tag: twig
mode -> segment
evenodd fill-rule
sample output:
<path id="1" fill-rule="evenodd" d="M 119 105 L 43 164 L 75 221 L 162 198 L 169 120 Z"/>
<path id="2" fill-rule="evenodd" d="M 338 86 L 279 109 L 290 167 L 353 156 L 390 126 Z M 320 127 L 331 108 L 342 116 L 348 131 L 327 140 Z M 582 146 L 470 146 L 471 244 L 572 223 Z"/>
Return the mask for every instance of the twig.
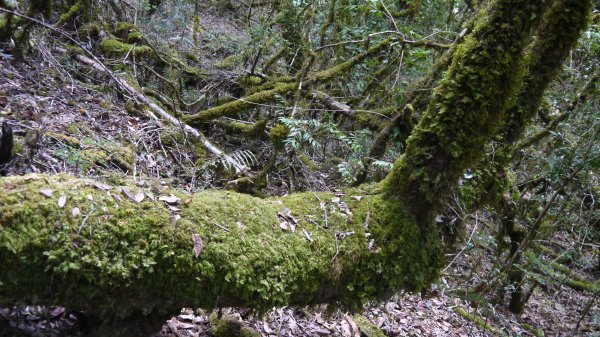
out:
<path id="1" fill-rule="evenodd" d="M 213 222 L 214 225 L 223 230 L 226 232 L 230 232 L 230 229 L 224 226 L 223 226 L 216 222 Z"/>
<path id="2" fill-rule="evenodd" d="M 461 250 L 454 258 L 442 271 L 442 273 L 446 271 L 458 258 L 466 249 L 470 243 L 474 234 L 477 229 L 478 225 L 478 221 L 477 212 L 476 210 L 475 217 L 475 225 L 471 233 L 467 242 L 463 247 Z"/>

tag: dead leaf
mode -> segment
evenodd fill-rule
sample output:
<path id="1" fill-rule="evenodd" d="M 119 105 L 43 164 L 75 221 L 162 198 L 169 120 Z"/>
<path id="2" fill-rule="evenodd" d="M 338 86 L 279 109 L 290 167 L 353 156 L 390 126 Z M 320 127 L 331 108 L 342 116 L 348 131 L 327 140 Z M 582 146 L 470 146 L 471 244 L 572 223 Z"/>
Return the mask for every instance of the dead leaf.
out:
<path id="1" fill-rule="evenodd" d="M 357 201 L 359 201 L 364 197 L 362 196 L 352 196 L 350 197 Z"/>
<path id="2" fill-rule="evenodd" d="M 112 186 L 98 182 L 95 182 L 94 185 L 97 188 L 101 190 L 107 191 L 113 188 L 112 187 Z"/>
<path id="3" fill-rule="evenodd" d="M 168 195 L 170 196 L 164 196 L 164 195 L 159 197 L 159 201 L 163 201 L 168 204 L 176 204 L 180 202 L 180 198 L 172 194 Z"/>
<path id="4" fill-rule="evenodd" d="M 203 248 L 203 243 L 199 235 L 200 234 L 192 234 L 192 238 L 194 245 L 193 251 L 196 258 L 199 256 Z"/>
<path id="5" fill-rule="evenodd" d="M 145 195 L 143 190 L 141 188 L 134 197 L 134 201 L 138 203 L 143 201 L 145 199 Z"/>
<path id="6" fill-rule="evenodd" d="M 39 192 L 43 195 L 47 197 L 51 197 L 53 194 L 53 190 L 49 189 L 41 189 Z"/>
<path id="7" fill-rule="evenodd" d="M 168 206 L 169 210 L 173 212 L 177 212 L 181 211 L 181 209 L 177 207 L 169 205 Z"/>
<path id="8" fill-rule="evenodd" d="M 76 207 L 72 209 L 71 213 L 72 217 L 74 217 L 75 218 L 80 216 L 81 214 L 80 208 Z"/>
<path id="9" fill-rule="evenodd" d="M 36 181 L 40 179 L 40 178 L 36 173 L 32 173 L 34 174 L 31 174 L 25 177 L 26 182 L 27 181 L 32 180 Z"/>
<path id="10" fill-rule="evenodd" d="M 345 315 L 345 318 L 348 322 L 351 328 L 353 337 L 360 337 L 361 334 L 359 329 L 356 323 L 351 316 Z"/>
<path id="11" fill-rule="evenodd" d="M 148 198 L 152 201 L 155 201 L 155 196 L 153 192 L 151 191 L 146 191 L 145 193 Z"/>
<path id="12" fill-rule="evenodd" d="M 59 208 L 63 208 L 65 205 L 67 200 L 67 196 L 63 194 L 59 197 L 57 204 Z"/>
<path id="13" fill-rule="evenodd" d="M 346 321 L 341 321 L 341 325 L 342 335 L 345 337 L 353 337 L 353 335 L 351 331 L 349 323 Z"/>
<path id="14" fill-rule="evenodd" d="M 264 321 L 263 324 L 263 329 L 266 334 L 272 334 L 273 332 L 273 331 L 269 326 L 267 321 Z"/>

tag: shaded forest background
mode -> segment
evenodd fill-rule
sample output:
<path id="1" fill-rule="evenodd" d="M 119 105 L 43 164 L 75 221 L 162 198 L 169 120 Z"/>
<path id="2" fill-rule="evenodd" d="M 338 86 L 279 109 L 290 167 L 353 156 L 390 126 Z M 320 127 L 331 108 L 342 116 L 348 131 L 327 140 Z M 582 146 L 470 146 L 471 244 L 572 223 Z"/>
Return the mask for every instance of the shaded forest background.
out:
<path id="1" fill-rule="evenodd" d="M 488 1 L 353 1 L 166 1 L 4 1 L 0 1 L 0 117 L 3 126 L 1 147 L 11 143 L 10 156 L 3 154 L 2 175 L 31 177 L 38 198 L 68 210 L 82 228 L 94 209 L 66 198 L 64 191 L 37 185 L 40 178 L 55 187 L 69 178 L 46 178 L 45 174 L 93 178 L 102 193 L 117 185 L 124 205 L 155 201 L 168 206 L 171 224 L 186 219 L 186 194 L 212 189 L 229 190 L 262 198 L 307 192 L 321 217 L 308 218 L 292 206 L 280 209 L 273 231 L 291 234 L 311 243 L 318 230 L 306 230 L 311 222 L 344 221 L 353 214 L 368 224 L 371 210 L 361 213 L 353 203 L 370 202 L 372 188 L 388 174 L 407 147 L 407 139 L 426 112 L 435 88 L 447 73 L 458 46 L 468 38 L 489 6 Z M 382 309 L 373 303 L 359 316 L 344 315 L 348 303 L 331 303 L 332 322 L 326 327 L 315 317 L 322 308 L 262 313 L 247 319 L 245 308 L 225 311 L 265 336 L 327 333 L 342 336 L 427 334 L 538 335 L 598 335 L 599 253 L 598 168 L 600 164 L 598 86 L 600 39 L 598 8 L 594 8 L 589 25 L 564 61 L 533 111 L 531 124 L 519 123 L 516 140 L 502 133 L 485 146 L 486 156 L 460 173 L 460 179 L 446 192 L 452 197 L 432 218 L 444 241 L 445 264 L 435 285 L 424 289 L 422 302 L 416 295 L 399 294 Z M 251 332 L 220 322 L 208 312 L 188 310 L 163 327 L 162 335 L 224 335 Z M 68 326 L 70 312 L 39 306 L 36 315 L 22 308 L 27 302 L 3 308 L 0 326 L 25 335 L 33 314 L 46 319 L 37 332 Z M 331 237 L 324 259 L 334 261 L 354 234 L 341 228 Z M 422 311 L 426 301 L 436 301 L 434 317 L 419 330 L 405 318 Z M 224 235 L 251 224 L 218 222 L 209 230 Z M 199 244 L 188 237 L 190 254 L 201 255 L 206 238 Z M 477 327 L 460 331 L 461 318 Z M 369 250 L 377 251 L 378 242 L 366 240 Z M 434 321 L 452 322 L 450 332 Z M 402 312 L 403 303 L 419 303 Z M 280 331 L 269 328 L 279 319 Z M 74 318 L 77 327 L 83 320 Z"/>

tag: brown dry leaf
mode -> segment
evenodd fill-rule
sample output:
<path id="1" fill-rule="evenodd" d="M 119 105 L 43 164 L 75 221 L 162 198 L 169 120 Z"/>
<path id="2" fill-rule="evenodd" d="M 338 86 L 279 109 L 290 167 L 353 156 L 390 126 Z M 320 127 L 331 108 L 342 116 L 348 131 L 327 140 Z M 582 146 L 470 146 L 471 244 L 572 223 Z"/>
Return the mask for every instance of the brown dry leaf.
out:
<path id="1" fill-rule="evenodd" d="M 63 194 L 59 197 L 57 204 L 59 208 L 63 208 L 65 205 L 67 200 L 67 196 Z"/>
<path id="2" fill-rule="evenodd" d="M 180 202 L 180 198 L 172 194 L 168 195 L 170 196 L 164 196 L 164 195 L 159 197 L 159 201 L 163 201 L 168 204 L 176 204 Z"/>
<path id="3" fill-rule="evenodd" d="M 43 195 L 47 197 L 51 197 L 53 194 L 53 190 L 49 189 L 42 189 L 38 192 Z"/>
<path id="4" fill-rule="evenodd" d="M 203 243 L 199 234 L 192 234 L 192 238 L 194 245 L 193 251 L 196 258 L 199 256 L 203 248 Z"/>

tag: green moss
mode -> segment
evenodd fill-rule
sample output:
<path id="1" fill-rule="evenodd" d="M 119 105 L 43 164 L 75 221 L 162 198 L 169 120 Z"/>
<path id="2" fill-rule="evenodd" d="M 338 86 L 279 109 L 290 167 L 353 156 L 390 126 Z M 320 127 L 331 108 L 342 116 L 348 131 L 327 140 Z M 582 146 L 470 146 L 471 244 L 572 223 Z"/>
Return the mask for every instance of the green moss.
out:
<path id="1" fill-rule="evenodd" d="M 80 36 L 90 36 L 97 37 L 102 30 L 102 23 L 98 22 L 88 22 L 81 28 L 81 32 Z"/>
<path id="2" fill-rule="evenodd" d="M 527 51 L 527 71 L 522 89 L 514 101 L 512 107 L 507 112 L 502 134 L 505 141 L 509 144 L 513 144 L 522 134 L 530 120 L 535 116 L 541 103 L 546 89 L 559 72 L 564 61 L 589 23 L 592 6 L 592 0 L 561 0 L 556 2 L 544 17 L 544 21 L 538 32 L 537 37 Z"/>
<path id="3" fill-rule="evenodd" d="M 244 123 L 238 122 L 228 122 L 220 123 L 220 125 L 232 135 L 255 136 L 259 136 L 264 133 L 265 127 L 266 129 L 267 120 L 260 120 L 253 124 Z"/>
<path id="4" fill-rule="evenodd" d="M 256 86 L 261 84 L 265 81 L 260 77 L 256 76 L 244 76 L 238 80 L 238 83 L 243 86 L 248 87 Z"/>
<path id="5" fill-rule="evenodd" d="M 61 157 L 70 163 L 78 166 L 83 171 L 87 171 L 94 165 L 108 166 L 109 163 L 113 163 L 125 171 L 131 171 L 135 158 L 134 152 L 130 147 L 115 143 L 103 140 L 97 140 L 87 137 L 80 140 L 75 137 L 53 132 L 47 132 L 47 136 L 65 145 L 63 149 L 56 151 L 57 155 Z M 78 130 L 76 125 L 72 123 L 74 130 Z"/>
<path id="6" fill-rule="evenodd" d="M 243 54 L 239 53 L 236 53 L 226 57 L 221 61 L 214 65 L 219 69 L 233 69 L 241 61 Z"/>
<path id="7" fill-rule="evenodd" d="M 83 0 L 79 0 L 72 6 L 71 6 L 67 12 L 60 15 L 59 19 L 59 23 L 63 23 L 69 20 L 74 17 L 77 13 L 85 7 L 85 1 Z"/>
<path id="8" fill-rule="evenodd" d="M 368 320 L 365 316 L 361 315 L 353 315 L 353 319 L 359 328 L 362 336 L 363 334 L 367 337 L 384 337 L 386 336 L 381 329 L 380 329 L 375 325 Z"/>
<path id="9" fill-rule="evenodd" d="M 492 334 L 496 336 L 504 336 L 504 334 L 499 330 L 493 327 L 485 320 L 478 316 L 468 313 L 462 308 L 458 306 L 454 308 L 454 311 L 464 318 L 470 321 L 483 330 L 488 331 Z"/>
<path id="10" fill-rule="evenodd" d="M 255 331 L 250 329 L 243 326 L 241 322 L 231 318 L 225 318 L 219 319 L 211 315 L 210 321 L 213 326 L 212 333 L 214 337 L 261 337 L 261 334 Z"/>
<path id="11" fill-rule="evenodd" d="M 116 39 L 107 39 L 102 42 L 100 46 L 105 55 L 116 57 L 121 57 L 126 55 L 129 53 L 138 56 L 147 56 L 152 53 L 152 49 L 147 46 L 134 46 L 134 45 L 122 42 Z"/>
<path id="12" fill-rule="evenodd" d="M 259 92 L 243 97 L 243 99 L 232 101 L 200 112 L 194 115 L 185 116 L 181 119 L 186 123 L 192 125 L 197 125 L 220 117 L 231 116 L 241 113 L 256 106 L 258 104 L 267 102 L 272 100 L 276 94 L 283 94 L 287 92 L 295 90 L 296 84 L 294 83 L 278 84 L 275 88 Z"/>
<path id="13" fill-rule="evenodd" d="M 269 134 L 269 139 L 271 143 L 276 149 L 280 150 L 283 148 L 284 144 L 284 140 L 286 139 L 289 132 L 288 128 L 285 125 L 281 124 L 276 124 L 270 129 Z"/>
<path id="14" fill-rule="evenodd" d="M 532 15 L 540 16 L 544 8 L 543 1 L 534 1 L 525 3 L 512 0 L 500 0 L 489 6 L 487 14 L 482 17 L 473 31 L 454 53 L 452 64 L 435 90 L 427 111 L 408 139 L 405 153 L 395 164 L 385 182 L 389 198 L 401 198 L 424 226 L 428 225 L 433 215 L 441 206 L 465 169 L 474 165 L 484 151 L 484 147 L 494 136 L 511 99 L 519 88 L 522 77 L 521 55 L 529 36 L 529 31 L 533 23 Z"/>
<path id="15" fill-rule="evenodd" d="M 139 31 L 138 27 L 134 24 L 129 22 L 116 22 L 114 31 L 117 36 L 123 38 L 132 32 L 137 32 Z"/>
<path id="16" fill-rule="evenodd" d="M 320 83 L 345 74 L 355 65 L 359 63 L 369 56 L 379 51 L 384 48 L 388 47 L 392 40 L 393 39 L 386 39 L 369 48 L 369 49 L 355 56 L 348 60 L 330 68 L 320 71 L 310 76 L 308 82 L 315 82 Z"/>
<path id="17" fill-rule="evenodd" d="M 545 335 L 545 334 L 542 328 L 535 328 L 534 326 L 527 323 L 523 323 L 521 326 L 529 332 L 536 337 L 544 337 Z"/>
<path id="18" fill-rule="evenodd" d="M 15 138 L 14 140 L 13 151 L 13 155 L 18 155 L 23 154 L 23 152 L 25 148 L 25 144 L 23 140 L 19 138 Z"/>
<path id="19" fill-rule="evenodd" d="M 180 198 L 181 218 L 175 221 L 164 202 L 153 202 L 148 196 L 141 202 L 135 202 L 115 188 L 109 191 L 96 187 L 93 181 L 60 176 L 41 176 L 10 177 L 0 179 L 0 257 L 3 267 L 0 271 L 0 304 L 32 301 L 58 304 L 95 314 L 126 316 L 141 313 L 178 312 L 181 307 L 211 307 L 216 303 L 222 306 L 249 306 L 261 311 L 277 306 L 293 304 L 303 305 L 324 302 L 339 303 L 350 309 L 360 309 L 366 300 L 382 298 L 402 289 L 417 290 L 435 280 L 443 262 L 436 232 L 422 231 L 412 215 L 382 199 L 376 186 L 346 190 L 340 204 L 333 193 L 301 193 L 278 198 L 261 199 L 228 191 L 205 191 L 190 195 L 168 190 Z M 277 213 L 289 214 L 299 222 L 294 232 L 280 227 L 282 220 Z M 204 243 L 198 257 L 194 256 L 192 234 L 196 234 Z M 56 203 L 61 194 L 67 195 L 67 204 L 61 209 Z M 40 194 L 41 188 L 55 191 L 51 197 Z M 128 184 L 127 188 L 134 195 L 140 188 Z M 327 216 L 320 205 L 326 202 Z M 73 216 L 75 206 L 82 214 Z M 362 196 L 360 202 L 351 196 Z"/>

